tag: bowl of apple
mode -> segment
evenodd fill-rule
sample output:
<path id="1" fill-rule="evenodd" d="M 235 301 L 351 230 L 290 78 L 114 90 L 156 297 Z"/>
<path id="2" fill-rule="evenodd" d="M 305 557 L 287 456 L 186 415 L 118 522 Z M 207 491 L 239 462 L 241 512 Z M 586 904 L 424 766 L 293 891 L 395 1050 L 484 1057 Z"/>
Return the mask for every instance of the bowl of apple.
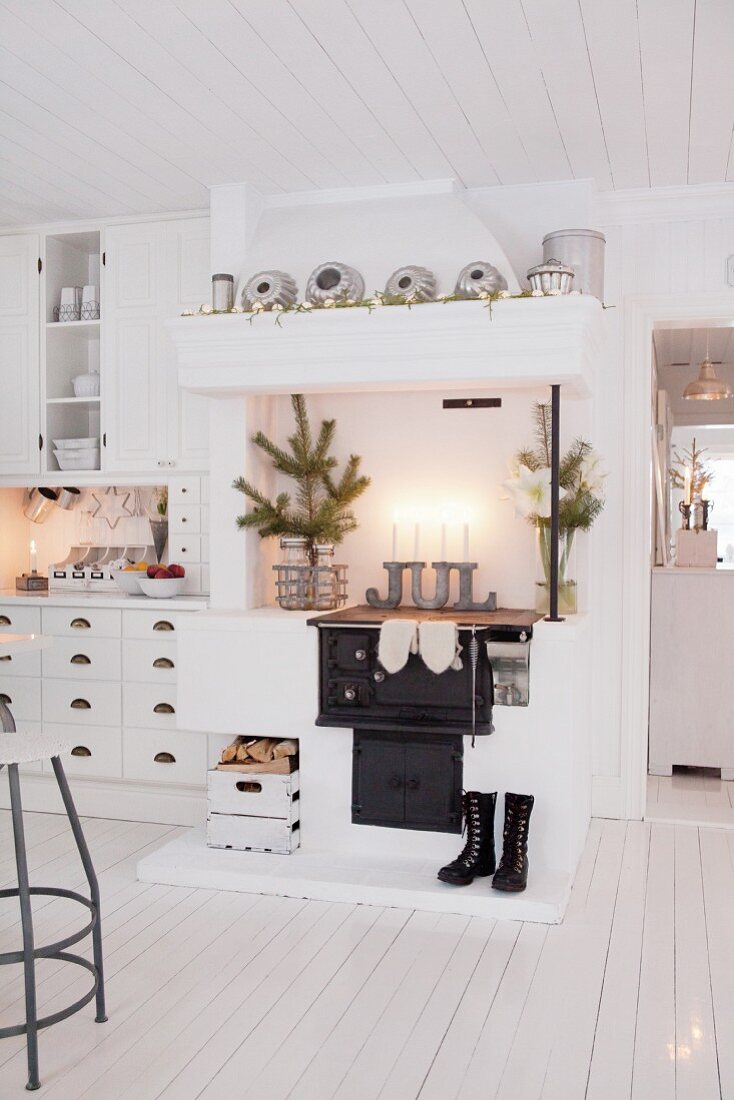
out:
<path id="1" fill-rule="evenodd" d="M 148 567 L 146 575 L 140 575 L 139 582 L 141 591 L 147 596 L 155 598 L 169 598 L 177 596 L 183 592 L 185 585 L 185 571 L 184 567 L 175 563 L 171 563 L 167 566 L 159 565 L 152 565 Z"/>

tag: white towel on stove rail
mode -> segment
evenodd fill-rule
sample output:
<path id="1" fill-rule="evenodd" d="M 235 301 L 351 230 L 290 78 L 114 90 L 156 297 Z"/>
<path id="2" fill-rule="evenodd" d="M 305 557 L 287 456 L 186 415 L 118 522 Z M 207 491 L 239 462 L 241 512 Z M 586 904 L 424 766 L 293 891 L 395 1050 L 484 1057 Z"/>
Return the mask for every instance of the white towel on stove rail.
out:
<path id="1" fill-rule="evenodd" d="M 421 622 L 419 628 L 419 649 L 421 657 L 429 670 L 436 674 L 442 674 L 449 669 L 462 670 L 463 664 L 460 655 L 462 648 L 459 642 L 459 636 L 458 625 L 452 621 L 429 621 Z"/>
<path id="2" fill-rule="evenodd" d="M 386 620 L 381 626 L 378 653 L 379 662 L 388 673 L 395 673 L 404 668 L 410 655 L 418 652 L 417 635 L 418 624 L 416 620 L 395 618 Z"/>

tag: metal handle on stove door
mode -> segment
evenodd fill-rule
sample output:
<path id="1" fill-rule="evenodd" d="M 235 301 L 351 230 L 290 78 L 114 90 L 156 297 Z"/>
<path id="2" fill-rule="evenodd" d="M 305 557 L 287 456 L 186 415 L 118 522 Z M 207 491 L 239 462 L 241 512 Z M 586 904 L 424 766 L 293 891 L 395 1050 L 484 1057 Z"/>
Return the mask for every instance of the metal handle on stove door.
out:
<path id="1" fill-rule="evenodd" d="M 417 778 L 411 778 L 406 784 L 407 789 L 414 791 L 420 789 L 420 780 Z"/>
<path id="2" fill-rule="evenodd" d="M 347 686 L 344 690 L 344 697 L 347 702 L 354 702 L 357 698 L 357 689 L 352 686 Z"/>
<path id="3" fill-rule="evenodd" d="M 402 789 L 403 785 L 403 781 L 399 775 L 393 775 L 390 779 L 388 784 L 390 788 L 395 790 Z"/>

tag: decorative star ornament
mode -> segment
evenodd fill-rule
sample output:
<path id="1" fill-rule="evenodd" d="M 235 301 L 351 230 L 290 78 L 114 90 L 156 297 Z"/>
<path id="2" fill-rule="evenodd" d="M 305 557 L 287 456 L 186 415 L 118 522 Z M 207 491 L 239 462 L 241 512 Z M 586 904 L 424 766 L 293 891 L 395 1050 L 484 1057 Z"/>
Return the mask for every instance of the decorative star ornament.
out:
<path id="1" fill-rule="evenodd" d="M 128 504 L 131 495 L 128 490 L 110 487 L 99 497 L 96 493 L 92 493 L 92 500 L 94 507 L 89 511 L 92 517 L 106 520 L 110 529 L 114 529 L 121 518 L 131 517 L 133 513 Z"/>

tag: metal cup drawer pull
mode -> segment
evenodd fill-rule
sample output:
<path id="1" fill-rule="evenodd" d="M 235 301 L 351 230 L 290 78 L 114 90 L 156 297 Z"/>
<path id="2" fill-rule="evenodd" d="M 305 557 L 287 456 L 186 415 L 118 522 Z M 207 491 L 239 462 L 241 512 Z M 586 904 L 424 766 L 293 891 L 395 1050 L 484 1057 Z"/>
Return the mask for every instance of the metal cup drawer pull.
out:
<path id="1" fill-rule="evenodd" d="M 155 705 L 152 711 L 157 714 L 174 714 L 175 710 L 173 706 L 168 703 L 162 702 Z"/>
<path id="2" fill-rule="evenodd" d="M 4 703 L 6 705 L 12 705 L 12 698 L 5 693 L 1 693 L 0 696 L 0 703 Z"/>
<path id="3" fill-rule="evenodd" d="M 82 653 L 73 655 L 70 659 L 70 664 L 81 665 L 91 665 L 91 659 L 86 655 Z"/>
<path id="4" fill-rule="evenodd" d="M 71 701 L 70 705 L 71 709 L 87 710 L 91 710 L 91 705 L 89 701 L 83 698 L 76 698 Z"/>
<path id="5" fill-rule="evenodd" d="M 72 619 L 70 623 L 70 627 L 77 629 L 90 629 L 92 624 L 86 619 L 81 617 L 77 617 Z"/>
<path id="6" fill-rule="evenodd" d="M 158 669 L 173 669 L 175 666 L 173 661 L 168 658 L 164 657 L 159 657 L 153 661 L 153 668 Z"/>
<path id="7" fill-rule="evenodd" d="M 174 627 L 172 623 L 166 620 L 159 620 L 154 623 L 153 628 L 154 631 L 174 631 Z"/>
<path id="8" fill-rule="evenodd" d="M 7 626 L 12 625 L 12 620 L 6 615 L 2 614 L 0 617 L 0 625 Z"/>
<path id="9" fill-rule="evenodd" d="M 176 758 L 169 752 L 159 752 L 154 757 L 154 762 L 166 764 L 176 764 Z"/>
<path id="10" fill-rule="evenodd" d="M 12 661 L 12 655 L 7 654 L 9 655 L 6 655 L 0 656 L 0 661 Z"/>
<path id="11" fill-rule="evenodd" d="M 83 757 L 87 758 L 92 756 L 91 750 L 87 747 L 83 745 L 79 745 L 74 747 L 71 751 L 71 755 L 77 757 Z"/>

